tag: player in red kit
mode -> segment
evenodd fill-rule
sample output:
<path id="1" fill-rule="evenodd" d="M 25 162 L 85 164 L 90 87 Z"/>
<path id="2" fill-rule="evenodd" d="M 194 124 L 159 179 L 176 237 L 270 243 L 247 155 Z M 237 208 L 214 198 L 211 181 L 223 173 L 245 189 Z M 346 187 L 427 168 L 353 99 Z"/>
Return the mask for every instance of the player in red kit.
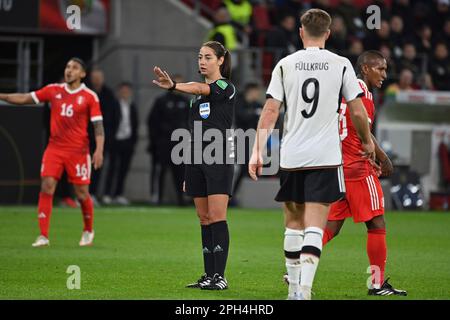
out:
<path id="1" fill-rule="evenodd" d="M 41 190 L 39 195 L 38 210 L 39 225 L 41 233 L 34 243 L 33 247 L 49 246 L 49 226 L 53 203 L 53 197 L 58 181 L 65 169 L 69 180 L 74 186 L 75 193 L 81 205 L 84 223 L 84 227 L 79 246 L 92 246 L 94 237 L 93 222 L 93 203 L 89 193 L 90 176 L 92 164 L 95 170 L 103 165 L 103 155 L 104 137 L 103 120 L 97 95 L 81 82 L 86 75 L 86 65 L 80 58 L 72 58 L 67 63 L 64 74 L 64 84 L 50 84 L 37 91 L 24 94 L 0 94 L 0 100 L 19 105 L 49 102 L 51 107 L 50 140 L 42 158 L 41 173 Z M 95 131 L 96 147 L 92 160 L 89 151 L 88 126 L 89 120 L 93 123 Z"/>
<path id="2" fill-rule="evenodd" d="M 376 155 L 378 163 L 374 163 L 361 156 L 362 152 L 361 142 L 351 121 L 347 108 L 347 104 L 343 100 L 340 111 L 340 126 L 344 166 L 344 176 L 346 188 L 346 194 L 345 198 L 332 204 L 329 214 L 327 226 L 324 233 L 323 240 L 324 245 L 339 233 L 347 217 L 352 217 L 355 223 L 365 222 L 368 234 L 367 243 L 367 252 L 371 267 L 372 279 L 368 295 L 407 295 L 406 291 L 394 289 L 384 278 L 387 253 L 386 238 L 386 230 L 384 216 L 384 200 L 382 188 L 378 177 L 379 175 L 388 176 L 392 173 L 393 169 L 391 161 L 382 149 L 378 146 L 375 137 L 371 136 L 376 146 Z M 362 100 L 367 111 L 371 128 L 375 117 L 375 108 L 371 88 L 381 88 L 382 83 L 386 78 L 387 63 L 383 55 L 377 51 L 366 51 L 358 58 L 357 65 L 359 84 L 364 93 Z"/>

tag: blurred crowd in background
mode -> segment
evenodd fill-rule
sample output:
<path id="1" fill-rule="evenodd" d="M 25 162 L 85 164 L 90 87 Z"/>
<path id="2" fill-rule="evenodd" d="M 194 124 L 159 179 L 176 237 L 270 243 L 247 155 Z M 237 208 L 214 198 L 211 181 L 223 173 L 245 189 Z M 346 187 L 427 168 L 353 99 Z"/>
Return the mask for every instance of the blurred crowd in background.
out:
<path id="1" fill-rule="evenodd" d="M 326 48 L 347 57 L 354 63 L 359 55 L 365 50 L 373 49 L 381 51 L 388 59 L 388 80 L 384 83 L 383 90 L 387 95 L 393 95 L 400 90 L 450 90 L 450 61 L 448 49 L 450 42 L 450 0 L 398 0 L 384 1 L 344 0 L 340 1 L 326 0 L 310 1 L 290 0 L 183 0 L 186 4 L 195 5 L 201 4 L 201 13 L 215 23 L 208 37 L 221 42 L 231 51 L 241 47 L 261 47 L 267 50 L 274 49 L 281 50 L 281 55 L 266 53 L 264 59 L 264 70 L 269 70 L 264 80 L 265 85 L 270 78 L 270 71 L 279 58 L 294 52 L 302 47 L 298 34 L 299 18 L 302 12 L 312 7 L 324 9 L 332 15 L 331 35 Z M 365 21 L 374 12 L 366 13 L 368 5 L 376 5 L 381 9 L 380 29 L 369 30 Z"/>

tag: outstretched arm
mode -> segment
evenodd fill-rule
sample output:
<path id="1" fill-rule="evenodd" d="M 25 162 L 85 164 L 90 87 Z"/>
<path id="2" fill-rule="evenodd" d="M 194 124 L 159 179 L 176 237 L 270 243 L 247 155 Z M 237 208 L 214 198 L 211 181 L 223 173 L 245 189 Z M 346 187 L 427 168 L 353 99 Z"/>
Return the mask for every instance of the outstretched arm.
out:
<path id="1" fill-rule="evenodd" d="M 96 144 L 96 149 L 93 156 L 93 161 L 94 169 L 100 169 L 103 164 L 103 153 L 105 137 L 104 132 L 103 121 L 97 121 L 93 122 L 95 136 Z"/>
<path id="2" fill-rule="evenodd" d="M 204 83 L 197 82 L 181 83 L 175 83 L 171 78 L 167 72 L 155 66 L 154 68 L 154 72 L 157 77 L 157 80 L 153 80 L 153 83 L 157 85 L 161 88 L 169 90 L 176 90 L 185 93 L 197 95 L 201 95 L 206 96 L 210 94 L 210 88 L 208 84 Z"/>
<path id="3" fill-rule="evenodd" d="M 31 93 L 24 93 L 26 94 L 19 93 L 15 93 L 13 94 L 0 94 L 0 100 L 2 100 L 9 103 L 19 105 L 33 104 L 35 103 L 32 97 Z"/>

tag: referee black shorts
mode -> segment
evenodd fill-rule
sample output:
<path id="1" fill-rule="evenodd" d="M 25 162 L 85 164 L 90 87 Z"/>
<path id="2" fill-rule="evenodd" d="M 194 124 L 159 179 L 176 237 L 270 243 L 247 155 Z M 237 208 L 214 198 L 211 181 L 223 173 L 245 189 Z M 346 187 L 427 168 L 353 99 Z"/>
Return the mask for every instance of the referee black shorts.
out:
<path id="1" fill-rule="evenodd" d="M 210 165 L 202 164 L 187 164 L 185 167 L 185 186 L 187 195 L 194 197 L 205 197 L 216 194 L 224 194 L 232 196 L 232 189 L 234 170 L 234 164 L 214 164 Z"/>
<path id="2" fill-rule="evenodd" d="M 295 202 L 301 204 L 307 202 L 332 203 L 343 198 L 345 195 L 345 185 L 342 165 L 341 167 L 318 169 L 308 169 L 291 171 L 280 169 L 280 189 L 275 198 L 276 201 L 281 202 Z"/>

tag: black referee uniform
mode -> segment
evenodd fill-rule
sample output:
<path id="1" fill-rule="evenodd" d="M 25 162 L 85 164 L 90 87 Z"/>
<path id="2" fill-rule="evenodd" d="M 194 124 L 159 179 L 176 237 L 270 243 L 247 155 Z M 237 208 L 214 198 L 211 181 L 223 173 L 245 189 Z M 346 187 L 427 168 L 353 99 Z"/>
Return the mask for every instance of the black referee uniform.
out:
<path id="1" fill-rule="evenodd" d="M 196 197 L 205 197 L 216 194 L 224 194 L 232 196 L 232 188 L 234 169 L 234 150 L 232 132 L 232 124 L 234 116 L 234 109 L 236 90 L 233 84 L 228 79 L 220 79 L 210 84 L 210 95 L 206 96 L 196 96 L 191 100 L 190 109 L 189 123 L 191 134 L 191 152 L 190 163 L 185 166 L 185 182 L 186 192 L 189 196 Z M 211 144 L 221 142 L 223 147 L 221 154 L 212 153 L 218 161 L 211 163 L 205 162 L 203 155 L 203 151 Z M 210 129 L 215 129 L 221 132 L 221 141 L 203 141 L 203 134 Z M 197 159 L 194 154 L 200 152 L 202 153 L 201 162 L 193 161 Z M 195 122 L 201 122 L 201 135 L 193 130 L 200 124 Z"/>

